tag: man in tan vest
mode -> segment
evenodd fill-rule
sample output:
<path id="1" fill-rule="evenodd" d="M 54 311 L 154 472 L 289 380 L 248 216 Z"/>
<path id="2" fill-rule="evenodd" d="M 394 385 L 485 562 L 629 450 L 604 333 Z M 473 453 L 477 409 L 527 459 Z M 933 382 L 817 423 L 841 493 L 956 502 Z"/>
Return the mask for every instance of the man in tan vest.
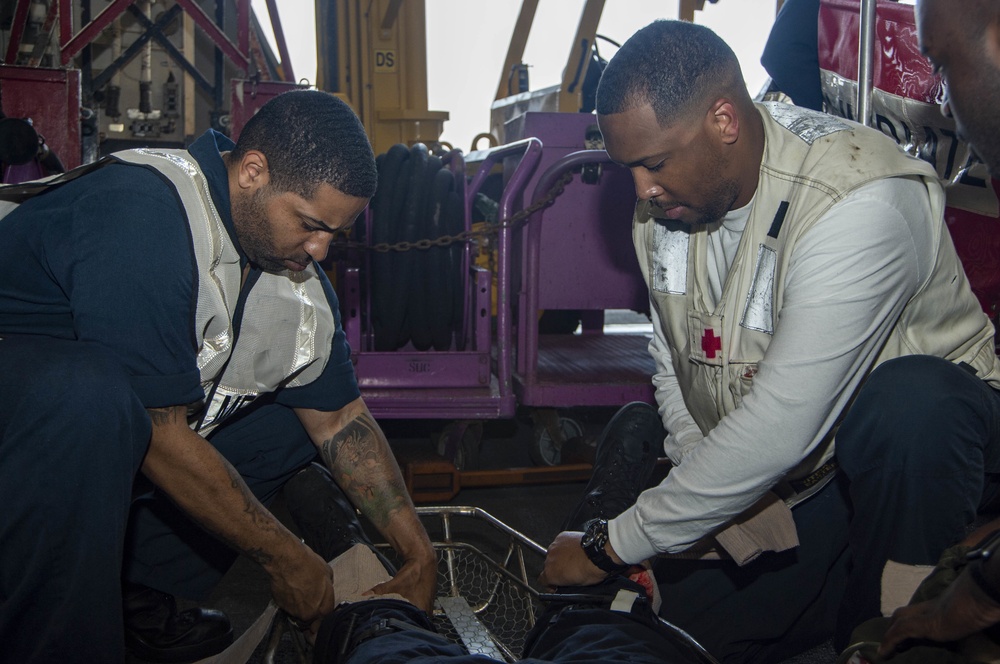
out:
<path id="1" fill-rule="evenodd" d="M 775 662 L 831 638 L 840 650 L 855 626 L 878 613 L 884 571 L 934 563 L 942 550 L 957 539 L 997 488 L 987 480 L 1000 470 L 1000 366 L 993 348 L 993 326 L 978 307 L 942 220 L 944 194 L 931 167 L 904 154 L 889 138 L 851 122 L 784 104 L 754 104 L 745 87 L 736 56 L 722 40 L 703 26 L 660 20 L 635 34 L 608 64 L 598 90 L 597 113 L 609 155 L 632 171 L 638 200 L 632 226 L 635 248 L 650 291 L 658 416 L 664 428 L 663 451 L 675 466 L 659 486 L 630 485 L 634 499 L 624 510 L 601 503 L 613 476 L 601 459 L 634 458 L 635 434 L 612 429 L 602 441 L 587 499 L 596 518 L 555 538 L 541 580 L 553 586 L 601 583 L 617 566 L 653 559 L 663 603 L 659 614 L 687 631 L 723 662 Z"/>

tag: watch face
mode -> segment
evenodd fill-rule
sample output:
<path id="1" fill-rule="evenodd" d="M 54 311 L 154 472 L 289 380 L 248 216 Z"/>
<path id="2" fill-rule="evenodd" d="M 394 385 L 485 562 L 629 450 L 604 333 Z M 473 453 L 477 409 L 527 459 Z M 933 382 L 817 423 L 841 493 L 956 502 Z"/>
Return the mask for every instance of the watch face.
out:
<path id="1" fill-rule="evenodd" d="M 605 531 L 601 526 L 603 525 L 600 520 L 596 519 L 587 524 L 584 534 L 581 540 L 581 546 L 585 548 L 596 547 L 603 547 L 603 543 Z"/>

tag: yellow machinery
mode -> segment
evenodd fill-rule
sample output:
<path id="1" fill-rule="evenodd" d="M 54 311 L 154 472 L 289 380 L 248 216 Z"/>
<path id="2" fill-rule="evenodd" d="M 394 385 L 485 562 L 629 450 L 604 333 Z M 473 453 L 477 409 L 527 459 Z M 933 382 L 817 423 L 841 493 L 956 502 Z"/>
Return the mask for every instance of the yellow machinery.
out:
<path id="1" fill-rule="evenodd" d="M 448 112 L 428 110 L 425 0 L 324 0 L 316 2 L 318 66 L 316 87 L 338 94 L 356 110 L 368 132 L 376 153 L 381 154 L 397 143 L 412 144 L 420 141 L 430 146 L 439 142 Z M 515 83 L 517 69 L 521 62 L 538 5 L 540 0 L 522 0 L 497 89 L 491 123 L 491 142 L 503 142 L 503 123 L 526 111 L 580 112 L 584 84 L 605 0 L 586 0 L 560 85 L 533 92 L 519 92 Z M 679 18 L 692 21 L 696 10 L 703 10 L 706 0 L 680 0 Z"/>
<path id="2" fill-rule="evenodd" d="M 424 0 L 339 0 L 316 2 L 318 60 L 317 87 L 338 94 L 355 109 L 367 130 L 376 154 L 381 154 L 397 143 L 411 144 L 421 142 L 431 146 L 439 141 L 448 112 L 428 110 L 425 10 Z"/>

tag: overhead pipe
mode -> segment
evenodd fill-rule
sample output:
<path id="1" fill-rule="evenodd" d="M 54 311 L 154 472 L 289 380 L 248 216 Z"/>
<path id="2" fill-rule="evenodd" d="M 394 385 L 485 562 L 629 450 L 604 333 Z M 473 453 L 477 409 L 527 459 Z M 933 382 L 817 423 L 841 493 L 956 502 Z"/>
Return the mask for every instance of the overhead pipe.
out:
<path id="1" fill-rule="evenodd" d="M 144 46 L 140 61 L 139 104 L 139 108 L 140 112 L 147 114 L 152 112 L 152 43 L 149 39 Z M 140 5 L 140 9 L 147 20 L 151 20 L 152 14 L 151 4 L 150 0 L 144 0 Z"/>
<path id="2" fill-rule="evenodd" d="M 859 43 L 858 72 L 858 90 L 857 97 L 858 121 L 867 126 L 872 126 L 872 102 L 874 71 L 874 48 L 876 44 L 875 31 L 875 24 L 877 0 L 861 0 L 861 13 Z"/>
<path id="3" fill-rule="evenodd" d="M 121 114 L 119 106 L 120 101 L 121 83 L 121 72 L 119 67 L 112 76 L 105 95 L 105 112 L 107 116 L 117 121 Z M 111 25 L 111 46 L 112 62 L 117 62 L 121 56 L 122 50 L 122 28 L 120 18 L 116 18 Z"/>

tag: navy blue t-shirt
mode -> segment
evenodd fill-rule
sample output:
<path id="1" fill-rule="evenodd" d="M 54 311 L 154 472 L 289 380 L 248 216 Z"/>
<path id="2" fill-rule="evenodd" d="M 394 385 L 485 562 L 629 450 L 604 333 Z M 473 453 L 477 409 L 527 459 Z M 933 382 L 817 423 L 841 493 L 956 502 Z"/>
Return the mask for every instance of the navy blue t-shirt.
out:
<path id="1" fill-rule="evenodd" d="M 0 221 L 0 333 L 39 335 L 100 343 L 114 351 L 130 375 L 137 395 L 145 407 L 162 407 L 194 403 L 204 397 L 196 362 L 195 312 L 198 278 L 189 225 L 175 189 L 152 168 L 112 163 L 26 201 Z M 341 323 L 337 298 L 324 273 L 318 270 L 337 323 L 330 358 L 322 376 L 307 386 L 279 390 L 277 401 L 291 407 L 337 410 L 360 395 Z M 237 242 L 231 219 L 227 172 L 220 153 L 234 147 L 227 137 L 210 130 L 188 149 L 204 170 L 215 204 L 245 264 L 246 258 Z"/>

